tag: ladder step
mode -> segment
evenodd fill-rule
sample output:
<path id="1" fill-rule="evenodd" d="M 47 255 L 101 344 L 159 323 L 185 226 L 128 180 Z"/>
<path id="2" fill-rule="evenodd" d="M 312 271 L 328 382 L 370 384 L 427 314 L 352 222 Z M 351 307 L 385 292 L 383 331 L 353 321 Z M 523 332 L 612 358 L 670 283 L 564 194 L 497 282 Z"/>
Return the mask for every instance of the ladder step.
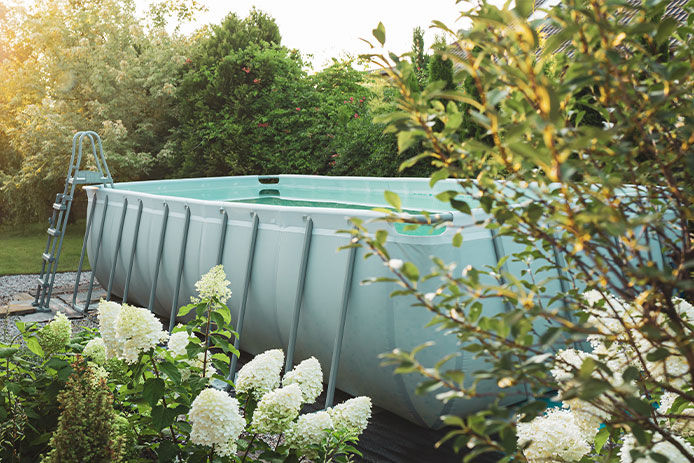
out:
<path id="1" fill-rule="evenodd" d="M 61 235 L 61 231 L 54 228 L 49 228 L 47 231 L 47 232 L 50 236 L 57 237 Z"/>
<path id="2" fill-rule="evenodd" d="M 53 209 L 57 211 L 66 210 L 66 204 L 56 203 L 53 204 Z"/>
<path id="3" fill-rule="evenodd" d="M 43 287 L 44 286 L 46 285 L 46 281 L 43 281 L 45 280 L 41 278 L 37 278 L 39 285 Z"/>
<path id="4" fill-rule="evenodd" d="M 79 170 L 73 176 L 68 179 L 68 184 L 90 184 L 111 182 L 110 177 L 102 176 L 101 172 L 84 170 Z"/>
<path id="5" fill-rule="evenodd" d="M 50 253 L 44 253 L 43 252 L 42 257 L 45 261 L 50 262 L 54 261 L 54 256 Z"/>

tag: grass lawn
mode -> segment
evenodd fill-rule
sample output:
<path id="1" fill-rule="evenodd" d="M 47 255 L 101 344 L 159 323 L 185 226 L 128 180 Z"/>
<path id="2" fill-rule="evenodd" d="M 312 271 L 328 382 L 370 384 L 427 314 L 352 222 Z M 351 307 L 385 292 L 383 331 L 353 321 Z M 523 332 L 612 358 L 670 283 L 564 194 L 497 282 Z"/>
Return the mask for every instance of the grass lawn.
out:
<path id="1" fill-rule="evenodd" d="M 48 225 L 47 221 L 43 223 L 28 224 L 12 227 L 4 226 L 0 228 L 0 275 L 40 273 L 42 264 L 41 256 L 45 249 L 46 241 L 48 236 L 46 232 Z M 85 219 L 68 224 L 58 265 L 58 271 L 75 271 L 78 266 L 86 223 Z M 89 265 L 86 258 L 83 270 L 89 270 Z"/>

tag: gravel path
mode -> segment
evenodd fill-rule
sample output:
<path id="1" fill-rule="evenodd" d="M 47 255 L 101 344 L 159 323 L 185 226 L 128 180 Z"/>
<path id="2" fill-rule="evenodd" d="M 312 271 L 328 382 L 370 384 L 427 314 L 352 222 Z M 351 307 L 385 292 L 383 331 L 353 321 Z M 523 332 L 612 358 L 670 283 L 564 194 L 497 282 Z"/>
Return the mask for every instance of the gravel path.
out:
<path id="1" fill-rule="evenodd" d="M 0 276 L 0 308 L 11 301 L 16 294 L 24 292 L 34 292 L 37 286 L 37 279 L 39 275 L 35 274 L 19 275 Z M 67 292 L 71 293 L 74 287 L 76 272 L 64 272 L 56 274 L 53 292 L 54 295 Z M 0 342 L 6 342 L 15 337 L 18 333 L 15 325 L 15 321 L 19 320 L 19 316 L 0 316 Z M 85 326 L 94 328 L 98 328 L 98 322 L 95 314 L 91 313 L 84 318 L 73 320 L 73 332 L 77 332 Z M 88 271 L 81 274 L 81 284 L 88 283 L 91 273 Z"/>
<path id="2" fill-rule="evenodd" d="M 0 276 L 0 305 L 5 304 L 11 300 L 14 295 L 21 292 L 32 292 L 36 289 L 38 274 L 26 274 L 24 275 L 16 275 Z M 54 292 L 71 289 L 74 285 L 76 276 L 76 272 L 62 272 L 55 275 Z M 88 282 L 91 275 L 91 271 L 82 272 L 81 279 L 81 283 Z"/>

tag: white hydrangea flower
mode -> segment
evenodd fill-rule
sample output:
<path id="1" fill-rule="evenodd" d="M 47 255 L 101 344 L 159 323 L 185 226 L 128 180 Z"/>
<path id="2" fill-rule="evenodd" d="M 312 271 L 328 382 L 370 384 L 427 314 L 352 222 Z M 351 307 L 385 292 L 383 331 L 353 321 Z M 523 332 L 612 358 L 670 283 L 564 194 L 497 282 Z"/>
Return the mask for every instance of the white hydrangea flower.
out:
<path id="1" fill-rule="evenodd" d="M 83 355 L 89 358 L 98 365 L 103 365 L 106 361 L 106 349 L 104 341 L 101 337 L 97 337 L 90 340 L 85 346 L 83 350 Z"/>
<path id="2" fill-rule="evenodd" d="M 245 426 L 245 420 L 240 413 L 237 399 L 231 397 L 225 392 L 213 388 L 209 388 L 200 392 L 191 405 L 189 416 L 189 420 L 192 426 L 190 437 L 192 443 L 199 445 L 214 446 L 215 453 L 223 457 L 232 455 L 236 450 L 236 442 Z"/>
<path id="3" fill-rule="evenodd" d="M 653 435 L 653 442 L 657 442 L 649 449 L 638 448 L 638 443 L 633 435 L 628 435 L 624 438 L 622 446 L 619 451 L 620 463 L 656 463 L 656 460 L 649 456 L 649 452 L 657 453 L 665 457 L 669 463 L 686 463 L 690 460 L 680 452 L 672 443 L 663 440 L 659 434 Z M 694 447 L 685 440 L 677 435 L 673 438 L 684 447 L 690 454 L 694 453 Z M 645 456 L 633 459 L 630 453 L 632 449 L 638 450 Z"/>
<path id="4" fill-rule="evenodd" d="M 574 349 L 564 349 L 558 351 L 555 355 L 555 362 L 553 367 L 550 371 L 556 381 L 562 383 L 573 379 L 574 375 L 580 368 L 583 362 L 587 358 L 596 358 L 588 353 Z"/>
<path id="5" fill-rule="evenodd" d="M 59 312 L 55 316 L 53 320 L 42 328 L 38 333 L 38 337 L 39 343 L 45 354 L 48 355 L 55 353 L 63 349 L 68 343 L 70 339 L 72 331 L 72 326 L 71 322 L 64 313 Z"/>
<path id="6" fill-rule="evenodd" d="M 315 456 L 308 450 L 311 445 L 317 445 L 321 443 L 329 433 L 333 426 L 331 417 L 329 413 L 325 411 L 317 411 L 319 412 L 301 415 L 296 422 L 292 422 L 287 429 L 284 434 L 286 441 L 289 447 L 300 451 L 305 455 L 309 457 Z"/>
<path id="7" fill-rule="evenodd" d="M 170 352 L 173 357 L 183 356 L 187 354 L 186 348 L 188 344 L 191 337 L 186 331 L 179 331 L 171 334 L 168 341 L 167 348 Z"/>
<path id="8" fill-rule="evenodd" d="M 677 398 L 677 394 L 668 391 L 664 392 L 659 401 L 659 406 L 657 410 L 659 414 L 664 415 L 669 413 L 674 403 Z"/>
<path id="9" fill-rule="evenodd" d="M 287 386 L 291 384 L 298 384 L 303 394 L 303 399 L 305 403 L 314 403 L 322 391 L 323 387 L 323 375 L 320 363 L 315 357 L 310 357 L 294 367 L 290 372 L 286 373 L 282 382 L 283 386 Z"/>
<path id="10" fill-rule="evenodd" d="M 593 442 L 601 424 L 607 420 L 611 415 L 589 402 L 577 398 L 565 400 L 563 400 L 563 408 L 569 408 L 573 415 L 574 421 L 576 425 L 579 429 L 587 442 Z"/>
<path id="11" fill-rule="evenodd" d="M 646 358 L 647 354 L 654 351 L 657 347 L 645 337 L 642 326 L 646 321 L 643 314 L 643 308 L 637 303 L 628 304 L 617 298 L 610 296 L 604 298 L 596 291 L 590 291 L 583 295 L 591 306 L 587 311 L 590 315 L 587 323 L 601 333 L 588 336 L 594 352 L 615 373 L 611 381 L 616 388 L 624 386 L 621 374 L 629 365 L 634 365 L 644 370 L 640 359 Z M 678 354 L 677 346 L 669 342 L 658 342 L 658 346 L 668 349 L 672 354 L 666 358 L 654 362 L 646 361 L 645 367 L 657 381 L 668 382 L 678 387 L 686 386 L 688 377 L 689 365 L 685 358 Z M 673 298 L 672 302 L 679 314 L 687 321 L 694 321 L 694 307 L 682 299 Z M 666 314 L 658 313 L 654 323 L 674 335 L 667 323 Z M 597 307 L 597 301 L 605 299 L 605 307 Z M 616 342 L 606 343 L 607 339 Z"/>
<path id="12" fill-rule="evenodd" d="M 238 372 L 235 383 L 237 393 L 252 393 L 254 397 L 258 400 L 264 395 L 278 387 L 280 383 L 280 375 L 284 362 L 284 352 L 280 349 L 273 349 L 258 355 L 252 360 L 243 366 Z"/>
<path id="13" fill-rule="evenodd" d="M 120 356 L 122 347 L 117 339 L 116 330 L 116 324 L 121 308 L 120 304 L 110 301 L 106 301 L 102 299 L 99 303 L 97 308 L 98 312 L 99 328 L 100 333 L 105 345 L 107 359 L 115 358 Z"/>
<path id="14" fill-rule="evenodd" d="M 662 347 L 669 348 L 670 355 L 660 360 L 654 361 L 645 360 L 646 368 L 657 381 L 667 382 L 678 388 L 682 388 L 687 386 L 689 377 L 689 364 L 684 356 L 675 353 L 679 351 L 675 345 L 669 342 L 659 344 Z M 639 351 L 645 359 L 648 353 L 656 350 L 656 346 L 641 336 L 637 343 Z"/>
<path id="15" fill-rule="evenodd" d="M 282 433 L 286 430 L 288 425 L 298 416 L 302 403 L 302 393 L 300 387 L 296 384 L 290 384 L 289 386 L 283 387 L 267 393 L 263 397 L 258 403 L 257 407 L 254 412 L 251 425 L 256 432 L 267 433 Z"/>
<path id="16" fill-rule="evenodd" d="M 195 287 L 198 293 L 198 297 L 192 297 L 191 301 L 196 304 L 202 300 L 209 299 L 216 296 L 220 302 L 227 304 L 226 303 L 233 293 L 229 288 L 230 282 L 226 279 L 226 275 L 223 268 L 223 265 L 218 265 L 211 268 L 199 281 L 195 283 Z"/>
<path id="17" fill-rule="evenodd" d="M 678 297 L 674 297 L 673 302 L 676 310 L 681 317 L 691 324 L 694 324 L 694 306 L 685 300 Z"/>
<path id="18" fill-rule="evenodd" d="M 156 346 L 160 342 L 167 341 L 168 335 L 163 329 L 161 322 L 149 310 L 124 304 L 121 308 L 116 324 L 116 337 L 122 347 L 120 357 L 128 363 L 134 363 L 138 360 L 140 353 L 145 352 Z"/>
<path id="19" fill-rule="evenodd" d="M 595 290 L 591 290 L 584 293 L 583 296 L 586 301 L 588 305 L 593 306 L 603 299 L 602 295 L 599 291 Z"/>
<path id="20" fill-rule="evenodd" d="M 688 437 L 694 436 L 694 409 L 690 403 L 686 408 L 676 413 L 679 415 L 685 415 L 681 418 L 667 418 L 665 422 L 670 429 L 683 436 Z M 676 414 L 670 410 L 678 396 L 676 393 L 666 392 L 661 397 L 659 406 L 657 412 L 661 415 Z"/>
<path id="21" fill-rule="evenodd" d="M 523 451 L 529 463 L 552 461 L 577 461 L 591 450 L 591 446 L 587 443 L 581 430 L 576 423 L 571 411 L 558 408 L 554 408 L 547 411 L 544 416 L 539 416 L 529 422 L 517 422 L 517 435 L 519 447 L 529 443 L 528 447 Z"/>
<path id="22" fill-rule="evenodd" d="M 615 336 L 625 339 L 625 329 L 634 328 L 638 323 L 638 311 L 633 304 L 629 304 L 618 298 L 608 295 L 605 299 L 597 291 L 593 290 L 584 294 L 584 298 L 588 301 L 590 308 L 585 311 L 589 314 L 587 325 L 597 329 L 600 333 L 600 335 Z M 597 305 L 600 300 L 606 301 L 602 306 Z M 591 335 L 588 340 L 594 339 L 596 335 Z"/>
<path id="23" fill-rule="evenodd" d="M 332 419 L 334 428 L 348 432 L 352 437 L 358 437 L 366 428 L 371 415 L 371 398 L 364 396 L 350 399 L 327 410 Z"/>
<path id="24" fill-rule="evenodd" d="M 108 378 L 108 372 L 105 368 L 100 365 L 96 364 L 91 364 L 90 366 L 94 374 L 94 379 L 97 381 L 101 381 L 102 379 L 107 380 Z"/>

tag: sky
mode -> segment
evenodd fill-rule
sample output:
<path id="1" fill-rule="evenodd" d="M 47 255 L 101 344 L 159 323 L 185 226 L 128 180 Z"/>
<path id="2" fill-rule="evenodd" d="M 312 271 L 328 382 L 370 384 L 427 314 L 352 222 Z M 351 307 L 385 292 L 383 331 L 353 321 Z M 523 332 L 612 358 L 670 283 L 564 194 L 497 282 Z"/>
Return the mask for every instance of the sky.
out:
<path id="1" fill-rule="evenodd" d="M 279 26 L 283 45 L 298 49 L 304 54 L 312 54 L 314 68 L 319 69 L 326 66 L 333 57 L 343 58 L 349 55 L 355 56 L 361 53 L 369 53 L 369 46 L 359 39 L 364 38 L 376 44 L 371 31 L 382 21 L 386 30 L 386 49 L 400 54 L 411 50 L 413 28 L 420 26 L 425 30 L 425 48 L 433 43 L 438 30 L 428 29 L 434 19 L 440 20 L 455 30 L 461 27 L 457 20 L 460 10 L 466 7 L 464 3 L 456 5 L 454 0 L 199 0 L 209 8 L 207 12 L 199 15 L 195 24 L 183 28 L 181 32 L 189 32 L 196 27 L 209 23 L 219 23 L 231 11 L 244 18 L 253 6 L 271 15 Z M 138 0 L 138 9 L 144 10 L 149 0 Z"/>

